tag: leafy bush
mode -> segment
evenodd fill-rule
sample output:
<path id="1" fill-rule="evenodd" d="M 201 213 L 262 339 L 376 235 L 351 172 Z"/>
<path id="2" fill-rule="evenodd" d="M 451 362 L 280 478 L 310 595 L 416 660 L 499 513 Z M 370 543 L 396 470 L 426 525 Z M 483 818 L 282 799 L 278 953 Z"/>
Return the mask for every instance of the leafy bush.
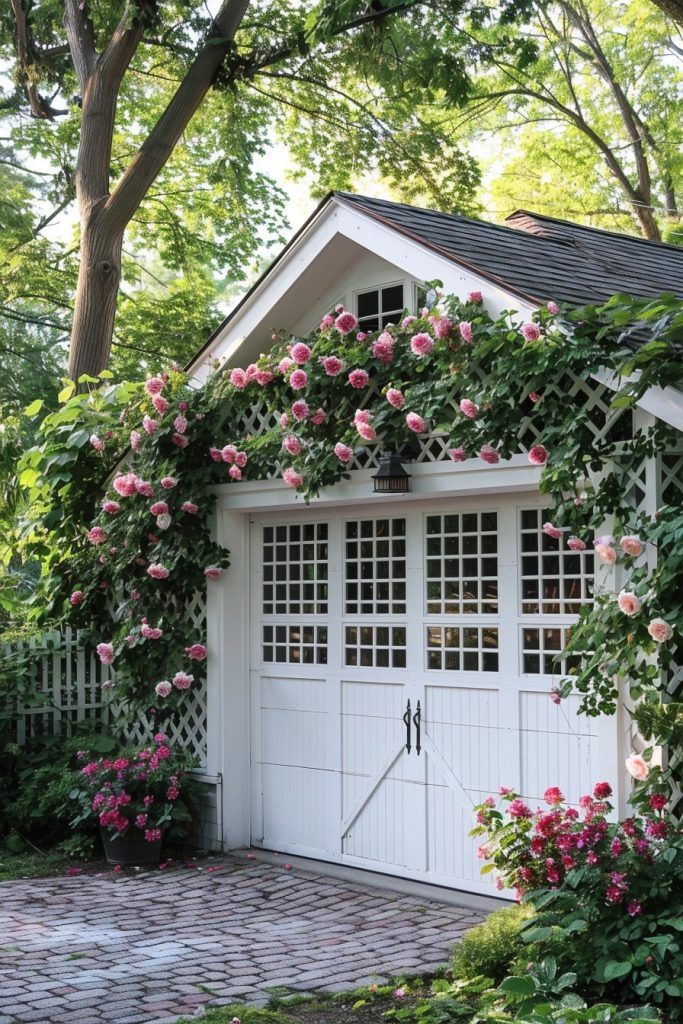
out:
<path id="1" fill-rule="evenodd" d="M 683 990 L 683 831 L 665 811 L 666 797 L 653 792 L 641 815 L 616 823 L 608 821 L 610 788 L 607 783 L 598 783 L 593 795 L 580 798 L 583 815 L 564 804 L 564 795 L 554 786 L 544 796 L 551 809 L 533 811 L 511 791 L 504 792 L 505 810 L 501 812 L 490 799 L 477 809 L 478 824 L 472 832 L 488 836 L 480 854 L 490 862 L 483 870 L 498 869 L 500 883 L 515 887 L 536 913 L 522 929 L 525 940 L 543 944 L 553 941 L 579 975 L 580 983 L 618 1001 L 646 999 L 660 1005 L 680 1005 Z"/>
<path id="2" fill-rule="evenodd" d="M 522 928 L 529 920 L 532 915 L 531 908 L 524 906 L 513 906 L 492 912 L 484 922 L 467 931 L 454 948 L 451 962 L 454 978 L 464 980 L 480 975 L 499 982 L 522 953 L 526 952 L 528 958 L 528 949 L 521 935 Z"/>

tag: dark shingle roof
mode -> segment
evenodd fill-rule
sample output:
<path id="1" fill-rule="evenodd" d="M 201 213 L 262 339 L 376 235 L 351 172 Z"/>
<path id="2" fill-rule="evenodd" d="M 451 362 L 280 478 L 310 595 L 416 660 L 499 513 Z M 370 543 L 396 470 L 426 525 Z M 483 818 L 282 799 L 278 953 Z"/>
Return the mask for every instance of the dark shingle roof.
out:
<path id="1" fill-rule="evenodd" d="M 606 300 L 617 292 L 625 292 L 635 297 L 656 296 L 668 290 L 683 298 L 683 248 L 589 227 L 521 210 L 514 213 L 502 225 L 383 200 L 339 192 L 336 196 L 421 242 L 496 279 L 503 285 L 533 300 L 543 301 L 554 300 L 580 305 Z"/>

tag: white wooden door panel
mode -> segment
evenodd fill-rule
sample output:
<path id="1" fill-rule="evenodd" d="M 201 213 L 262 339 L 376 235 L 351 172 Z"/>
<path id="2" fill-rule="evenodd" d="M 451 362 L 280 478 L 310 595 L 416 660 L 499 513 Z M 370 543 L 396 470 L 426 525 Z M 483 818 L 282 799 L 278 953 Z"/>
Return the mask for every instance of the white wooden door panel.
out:
<path id="1" fill-rule="evenodd" d="M 605 753 L 606 725 L 577 714 L 578 697 L 553 705 L 548 695 L 554 672 L 552 659 L 582 601 L 590 598 L 589 562 L 554 550 L 541 529 L 540 498 L 518 504 L 510 494 L 492 499 L 393 504 L 359 512 L 328 511 L 323 518 L 312 510 L 265 516 L 252 531 L 252 784 L 253 840 L 269 847 L 355 864 L 480 892 L 491 892 L 491 876 L 481 877 L 476 841 L 470 838 L 473 806 L 503 786 L 513 787 L 534 804 L 549 785 L 559 785 L 574 804 L 611 760 Z M 410 701 L 410 751 L 404 717 Z"/>

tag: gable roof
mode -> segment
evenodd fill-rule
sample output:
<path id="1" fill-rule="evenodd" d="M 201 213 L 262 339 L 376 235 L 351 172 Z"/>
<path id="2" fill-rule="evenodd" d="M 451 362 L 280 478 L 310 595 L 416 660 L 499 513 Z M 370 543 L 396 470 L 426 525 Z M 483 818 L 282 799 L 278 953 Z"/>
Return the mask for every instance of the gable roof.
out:
<path id="1" fill-rule="evenodd" d="M 668 290 L 683 298 L 683 248 L 577 224 L 521 210 L 511 214 L 503 225 L 344 192 L 337 192 L 332 195 L 430 248 L 435 248 L 495 278 L 500 282 L 540 303 L 551 299 L 577 306 L 604 301 L 617 292 L 625 292 L 635 297 L 654 297 Z"/>

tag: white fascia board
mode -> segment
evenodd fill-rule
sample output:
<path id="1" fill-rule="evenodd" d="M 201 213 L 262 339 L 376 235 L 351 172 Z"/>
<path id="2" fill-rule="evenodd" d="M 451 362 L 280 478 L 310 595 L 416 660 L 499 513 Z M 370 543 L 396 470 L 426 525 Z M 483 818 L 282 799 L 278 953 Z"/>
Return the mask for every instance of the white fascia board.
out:
<path id="1" fill-rule="evenodd" d="M 376 469 L 352 470 L 347 480 L 342 480 L 326 489 L 316 498 L 311 499 L 308 508 L 323 508 L 348 505 L 368 506 L 375 502 L 396 501 L 397 505 L 426 498 L 442 498 L 518 492 L 537 492 L 541 469 L 530 465 L 525 454 L 516 455 L 494 467 L 474 460 L 461 463 L 446 462 L 415 464 L 407 463 L 411 476 L 411 493 L 399 495 L 374 494 L 372 478 Z M 247 512 L 306 508 L 303 499 L 280 479 L 236 482 L 210 488 L 217 496 L 217 509 Z"/>
<path id="2" fill-rule="evenodd" d="M 648 389 L 642 397 L 637 402 L 638 407 L 654 416 L 678 430 L 683 432 L 683 394 L 675 389 L 668 386 L 663 388 L 654 386 Z M 637 380 L 640 375 L 640 371 L 630 377 L 621 377 L 605 369 L 591 375 L 597 380 L 612 390 L 616 391 L 632 380 Z"/>
<path id="3" fill-rule="evenodd" d="M 211 344 L 190 367 L 190 373 L 201 384 L 209 374 L 208 360 L 218 358 L 233 363 L 243 343 L 337 234 L 345 237 L 364 249 L 375 254 L 419 281 L 438 279 L 443 280 L 445 292 L 464 295 L 473 290 L 483 291 L 487 308 L 494 318 L 504 309 L 516 309 L 525 317 L 531 314 L 535 306 L 447 257 L 435 253 L 414 240 L 337 199 L 333 199 L 264 278 Z"/>

